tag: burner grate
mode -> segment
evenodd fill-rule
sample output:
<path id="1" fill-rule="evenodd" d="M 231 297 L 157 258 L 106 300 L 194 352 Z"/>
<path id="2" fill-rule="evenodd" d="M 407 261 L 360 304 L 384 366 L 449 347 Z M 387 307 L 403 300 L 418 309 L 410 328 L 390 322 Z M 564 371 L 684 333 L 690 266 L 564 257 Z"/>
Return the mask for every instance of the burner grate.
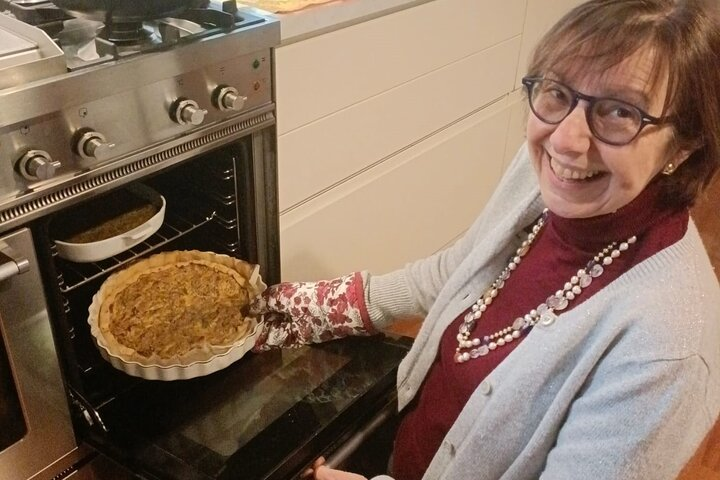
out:
<path id="1" fill-rule="evenodd" d="M 39 27 L 45 30 L 51 29 L 54 31 L 58 31 L 62 29 L 62 21 L 73 18 L 66 13 L 51 2 L 47 0 L 0 0 L 0 10 L 10 14 L 22 22 Z"/>

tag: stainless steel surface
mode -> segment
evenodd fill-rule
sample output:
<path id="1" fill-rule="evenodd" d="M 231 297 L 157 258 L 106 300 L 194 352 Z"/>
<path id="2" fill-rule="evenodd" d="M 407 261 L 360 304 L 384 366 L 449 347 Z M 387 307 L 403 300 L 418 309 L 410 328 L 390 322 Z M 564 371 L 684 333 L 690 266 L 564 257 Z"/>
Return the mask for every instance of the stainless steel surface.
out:
<path id="1" fill-rule="evenodd" d="M 155 154 L 168 163 L 200 153 L 224 141 L 251 133 L 274 123 L 271 81 L 271 54 L 269 46 L 279 43 L 279 24 L 269 19 L 261 24 L 241 28 L 164 51 L 146 53 L 56 76 L 24 87 L 0 90 L 0 158 L 8 159 L 0 168 L 0 233 L 86 195 L 89 190 L 101 190 L 132 178 L 138 159 L 156 162 Z M 213 94 L 222 86 L 231 86 L 246 98 L 241 111 L 213 106 Z M 197 109 L 183 109 L 185 125 L 173 121 L 173 109 L 181 99 L 193 100 L 198 105 Z M 29 170 L 27 154 L 31 152 L 45 152 L 48 158 L 39 158 Z M 130 175 L 117 178 L 122 168 L 132 168 Z M 96 132 L 96 140 L 82 137 L 89 131 Z"/>
<path id="2" fill-rule="evenodd" d="M 0 282 L 30 270 L 30 263 L 28 259 L 20 255 L 11 247 L 6 243 L 0 240 Z"/>
<path id="3" fill-rule="evenodd" d="M 25 85 L 30 82 L 64 73 L 66 69 L 63 51 L 43 31 L 26 24 L 9 16 L 0 14 L 0 89 Z"/>
<path id="4" fill-rule="evenodd" d="M 212 163 L 215 149 L 220 160 L 230 159 L 234 192 L 232 203 L 223 206 L 234 241 L 222 247 L 232 254 L 249 256 L 279 278 L 275 119 L 272 86 L 271 48 L 280 42 L 279 21 L 222 9 L 195 13 L 201 22 L 169 18 L 140 23 L 141 37 L 116 44 L 98 35 L 103 24 L 57 16 L 57 7 L 48 13 L 42 3 L 12 1 L 18 6 L 39 9 L 27 18 L 40 21 L 35 28 L 0 12 L 0 154 L 0 272 L 0 326 L 15 384 L 28 434 L 17 442 L 18 434 L 8 435 L 10 447 L 0 450 L 0 478 L 43 480 L 52 478 L 115 479 L 114 471 L 88 467 L 108 462 L 87 460 L 95 454 L 76 445 L 90 436 L 107 434 L 83 379 L 93 367 L 87 351 L 77 353 L 77 341 L 84 348 L 82 316 L 88 311 L 77 306 L 112 271 L 171 242 L 196 242 L 206 232 L 215 232 L 221 219 L 206 205 L 200 214 L 181 219 L 177 204 L 156 234 L 121 255 L 84 265 L 61 256 L 50 232 L 54 219 L 78 204 L 94 205 L 101 195 L 125 186 L 166 178 L 188 165 Z M 151 16 L 171 13 L 159 2 L 129 0 L 116 2 L 138 9 L 153 9 Z M 195 0 L 174 1 L 192 7 L 206 2 Z M 61 375 L 58 351 L 62 356 L 65 378 Z M 11 426 L 23 426 L 13 417 Z M 86 5 L 110 4 L 88 1 Z"/>
<path id="5" fill-rule="evenodd" d="M 70 414 L 52 334 L 48 311 L 42 291 L 41 279 L 30 231 L 26 229 L 21 229 L 0 239 L 7 253 L 7 247 L 13 250 L 7 255 L 14 257 L 13 263 L 29 263 L 25 271 L 5 278 L 0 285 L 0 327 L 10 361 L 28 432 L 22 440 L 3 450 L 0 456 L 0 471 L 2 478 L 15 479 L 30 478 L 69 455 L 77 448 L 70 420 Z"/>
<path id="6" fill-rule="evenodd" d="M 17 190 L 18 198 L 0 200 L 0 233 L 48 213 L 54 212 L 108 190 L 136 180 L 159 170 L 251 134 L 256 139 L 253 143 L 253 171 L 256 176 L 257 196 L 261 204 L 271 204 L 275 202 L 273 185 L 275 181 L 274 158 L 265 158 L 266 152 L 274 150 L 273 146 L 267 144 L 275 142 L 274 136 L 265 129 L 275 124 L 274 107 L 270 105 L 225 122 L 209 126 L 160 145 L 151 147 L 113 162 L 85 170 L 80 169 L 75 173 L 27 191 Z M 264 219 L 266 212 L 261 210 L 258 214 L 258 219 Z M 272 219 L 273 213 L 267 212 Z"/>
<path id="7" fill-rule="evenodd" d="M 0 58 L 6 63 L 12 55 L 16 59 L 20 53 L 37 49 L 37 44 L 29 41 L 7 30 L 0 30 Z"/>

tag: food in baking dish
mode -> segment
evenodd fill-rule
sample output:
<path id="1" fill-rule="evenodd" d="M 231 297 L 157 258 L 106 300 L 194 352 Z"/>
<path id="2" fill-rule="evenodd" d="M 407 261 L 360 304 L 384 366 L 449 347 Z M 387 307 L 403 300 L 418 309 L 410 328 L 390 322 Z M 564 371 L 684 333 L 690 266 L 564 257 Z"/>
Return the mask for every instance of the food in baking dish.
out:
<path id="1" fill-rule="evenodd" d="M 174 251 L 157 254 L 109 277 L 103 285 L 93 301 L 95 308 L 91 307 L 91 328 L 95 321 L 97 329 L 93 334 L 102 336 L 102 343 L 110 354 L 128 361 L 161 366 L 184 365 L 209 359 L 213 356 L 224 352 L 245 339 L 254 330 L 256 319 L 246 315 L 249 304 L 264 288 L 257 273 L 257 267 L 229 256 L 197 251 Z"/>
<path id="2" fill-rule="evenodd" d="M 68 242 L 81 244 L 100 241 L 123 234 L 147 222 L 158 212 L 158 208 L 154 205 L 150 204 L 143 204 L 134 207 L 87 229 L 71 236 L 65 240 Z"/>
<path id="3" fill-rule="evenodd" d="M 148 239 L 162 227 L 164 221 L 166 206 L 165 198 L 153 189 L 143 184 L 135 183 L 114 191 L 102 197 L 102 201 L 89 201 L 67 210 L 53 219 L 50 230 L 59 257 L 73 262 L 82 263 L 96 262 L 107 259 L 127 250 Z"/>

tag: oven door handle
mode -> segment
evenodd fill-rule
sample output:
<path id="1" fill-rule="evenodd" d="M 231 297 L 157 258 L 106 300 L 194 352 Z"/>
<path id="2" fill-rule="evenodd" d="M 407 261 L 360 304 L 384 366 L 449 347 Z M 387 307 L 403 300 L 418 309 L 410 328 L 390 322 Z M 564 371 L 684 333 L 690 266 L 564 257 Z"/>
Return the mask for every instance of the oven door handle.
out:
<path id="1" fill-rule="evenodd" d="M 396 404 L 392 402 L 387 405 L 379 412 L 363 427 L 331 454 L 327 458 L 324 464 L 331 468 L 336 468 L 342 465 L 374 431 L 378 428 L 385 422 L 396 414 Z"/>
<path id="2" fill-rule="evenodd" d="M 6 243 L 0 241 L 0 281 L 3 281 L 16 275 L 29 271 L 30 267 L 30 263 L 28 259 L 18 254 Z"/>

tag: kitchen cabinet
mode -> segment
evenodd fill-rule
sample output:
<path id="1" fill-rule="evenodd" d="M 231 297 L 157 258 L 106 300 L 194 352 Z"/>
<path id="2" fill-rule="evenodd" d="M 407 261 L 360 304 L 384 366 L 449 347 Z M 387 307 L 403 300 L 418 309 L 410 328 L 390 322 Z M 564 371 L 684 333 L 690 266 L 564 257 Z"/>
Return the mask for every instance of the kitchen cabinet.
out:
<path id="1" fill-rule="evenodd" d="M 283 278 L 319 278 L 360 269 L 369 269 L 376 272 L 399 265 L 441 248 L 452 238 L 460 234 L 477 215 L 478 205 L 484 204 L 501 174 L 504 145 L 494 140 L 505 136 L 510 121 L 505 99 L 466 118 L 446 129 L 367 170 L 344 181 L 342 185 L 314 197 L 299 207 L 290 209 L 281 217 L 283 264 Z"/>
<path id="2" fill-rule="evenodd" d="M 354 23 L 346 21 L 336 29 L 322 24 L 314 36 L 311 30 L 284 40 L 274 53 L 277 115 L 282 280 L 312 280 L 332 277 L 360 268 L 382 273 L 443 248 L 460 235 L 476 217 L 523 139 L 525 106 L 519 87 L 527 53 L 543 31 L 571 5 L 579 2 L 572 0 L 553 2 L 552 8 L 540 0 L 439 0 L 407 3 L 407 9 L 396 4 L 390 12 Z M 310 23 L 313 12 L 339 7 L 335 2 L 291 14 L 297 32 L 298 14 L 306 15 Z M 365 0 L 348 0 L 340 5 L 360 4 Z"/>

